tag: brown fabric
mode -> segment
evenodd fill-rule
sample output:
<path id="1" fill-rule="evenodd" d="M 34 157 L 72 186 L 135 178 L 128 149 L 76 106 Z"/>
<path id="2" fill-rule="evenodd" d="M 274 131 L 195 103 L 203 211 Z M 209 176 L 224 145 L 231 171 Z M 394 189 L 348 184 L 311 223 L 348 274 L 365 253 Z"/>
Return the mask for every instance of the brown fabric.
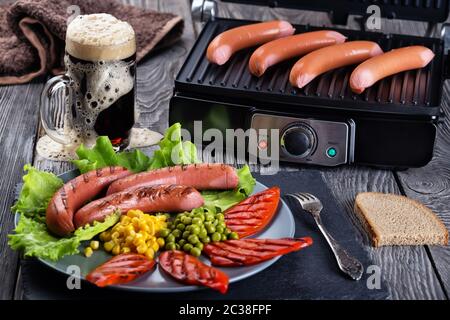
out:
<path id="1" fill-rule="evenodd" d="M 180 38 L 183 30 L 183 20 L 178 16 L 168 13 L 162 13 L 120 4 L 112 0 L 20 0 L 9 6 L 0 5 L 0 85 L 26 83 L 39 76 L 47 73 L 58 74 L 64 70 L 63 60 L 64 50 L 64 42 L 68 18 L 72 15 L 68 7 L 76 5 L 80 8 L 80 14 L 109 13 L 122 20 L 129 22 L 133 27 L 136 33 L 137 49 L 137 60 L 140 60 L 153 49 L 168 46 Z"/>

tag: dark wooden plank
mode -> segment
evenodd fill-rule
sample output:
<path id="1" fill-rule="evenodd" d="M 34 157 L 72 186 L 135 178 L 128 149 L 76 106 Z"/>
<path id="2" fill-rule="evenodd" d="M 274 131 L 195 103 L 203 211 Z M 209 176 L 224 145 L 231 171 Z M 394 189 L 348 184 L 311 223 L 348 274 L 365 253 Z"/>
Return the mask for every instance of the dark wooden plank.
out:
<path id="1" fill-rule="evenodd" d="M 0 104 L 1 108 L 0 117 L 0 135 L 1 139 L 0 146 L 1 153 L 0 160 L 0 188 L 3 199 L 0 204 L 0 223 L 2 231 L 0 235 L 0 254 L 2 258 L 0 261 L 0 280 L 1 286 L 0 295 L 0 299 L 12 299 L 14 295 L 14 291 L 18 270 L 18 254 L 10 249 L 7 244 L 7 235 L 14 229 L 13 220 L 13 214 L 9 211 L 14 199 L 14 189 L 17 183 L 21 181 L 23 165 L 32 161 L 34 143 L 35 139 L 38 113 L 36 103 L 36 97 L 38 97 L 42 88 L 42 84 L 38 82 L 34 82 L 26 85 L 16 86 L 6 86 L 0 87 Z"/>
<path id="2" fill-rule="evenodd" d="M 379 249 L 373 249 L 365 238 L 362 243 L 376 265 L 381 268 L 382 275 L 388 284 L 392 299 L 445 299 L 445 295 L 437 278 L 430 260 L 424 247 L 387 247 Z M 353 219 L 353 203 L 356 193 L 364 191 L 373 191 L 399 193 L 393 172 L 366 168 L 344 167 L 336 169 L 323 169 L 323 175 L 325 180 L 340 204 L 346 209 L 349 216 Z M 218 16 L 252 20 L 285 19 L 292 23 L 303 24 L 309 24 L 317 26 L 332 26 L 328 16 L 322 13 L 313 13 L 297 10 L 275 9 L 220 3 Z M 352 28 L 358 28 L 354 19 L 347 27 Z M 284 166 L 282 170 L 295 170 L 295 167 Z M 397 27 L 400 23 L 396 22 L 393 27 Z M 385 30 L 389 30 L 389 26 L 384 26 Z M 424 28 L 424 23 L 418 26 Z M 365 234 L 361 229 L 361 235 Z M 405 25 L 410 26 L 410 22 Z"/>
<path id="3" fill-rule="evenodd" d="M 438 125 L 438 131 L 433 160 L 425 167 L 411 169 L 397 173 L 405 194 L 410 197 L 418 200 L 433 210 L 441 219 L 450 231 L 450 129 L 450 101 L 449 99 L 450 87 L 447 82 L 444 87 L 444 94 L 442 106 L 445 116 L 442 123 Z M 429 249 L 432 258 L 448 297 L 450 296 L 450 246 L 430 246 Z"/>

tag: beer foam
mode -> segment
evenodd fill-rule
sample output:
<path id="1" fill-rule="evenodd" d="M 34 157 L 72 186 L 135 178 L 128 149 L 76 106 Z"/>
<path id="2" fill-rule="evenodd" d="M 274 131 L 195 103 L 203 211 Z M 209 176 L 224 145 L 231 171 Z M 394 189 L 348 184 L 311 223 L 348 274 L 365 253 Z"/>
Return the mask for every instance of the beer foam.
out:
<path id="1" fill-rule="evenodd" d="M 157 132 L 149 130 L 150 129 L 144 128 L 132 128 L 130 135 L 130 139 L 129 146 L 131 148 L 146 147 L 154 145 L 158 143 L 163 137 L 163 135 Z"/>
<path id="2" fill-rule="evenodd" d="M 49 160 L 58 161 L 68 161 L 76 159 L 75 146 L 72 145 L 68 146 L 63 145 L 51 139 L 48 135 L 44 135 L 38 140 L 36 149 L 38 154 L 42 157 Z"/>
<path id="3" fill-rule="evenodd" d="M 122 21 L 109 14 L 103 13 L 98 14 L 82 15 L 77 17 L 69 24 L 66 34 L 66 51 L 76 58 L 88 61 L 99 61 L 118 60 L 127 58 L 135 54 L 136 50 L 135 33 L 131 25 L 124 21 Z"/>
<path id="4" fill-rule="evenodd" d="M 38 141 L 36 150 L 40 156 L 46 159 L 56 161 L 67 161 L 74 160 L 78 158 L 75 151 L 79 144 L 63 145 L 51 139 L 48 135 L 43 135 Z M 129 149 L 148 147 L 157 144 L 163 137 L 163 135 L 157 132 L 144 128 L 132 128 L 130 135 Z M 91 141 L 87 146 L 92 146 L 93 141 Z"/>

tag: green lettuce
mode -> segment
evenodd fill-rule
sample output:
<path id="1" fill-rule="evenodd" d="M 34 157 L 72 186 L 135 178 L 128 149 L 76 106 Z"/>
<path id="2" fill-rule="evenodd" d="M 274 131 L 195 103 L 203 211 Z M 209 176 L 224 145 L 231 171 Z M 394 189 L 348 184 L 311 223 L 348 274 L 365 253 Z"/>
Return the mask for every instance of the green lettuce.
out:
<path id="1" fill-rule="evenodd" d="M 45 223 L 21 214 L 19 222 L 15 229 L 15 233 L 8 235 L 9 240 L 8 243 L 13 250 L 23 250 L 25 257 L 33 256 L 48 260 L 56 261 L 67 255 L 71 255 L 79 253 L 78 247 L 82 241 L 90 240 L 95 236 L 111 227 L 118 222 L 120 214 L 112 214 L 106 218 L 104 222 L 98 222 L 91 226 L 77 229 L 72 236 L 65 238 L 59 238 L 55 237 L 49 233 Z"/>
<path id="2" fill-rule="evenodd" d="M 83 173 L 96 169 L 108 166 L 122 166 L 134 172 L 138 172 L 146 170 L 150 164 L 150 159 L 141 151 L 137 149 L 133 151 L 124 151 L 116 153 L 109 138 L 105 136 L 97 137 L 96 144 L 90 149 L 83 145 L 77 148 L 76 152 L 79 159 L 72 161 L 82 174 Z"/>
<path id="3" fill-rule="evenodd" d="M 159 143 L 160 149 L 155 151 L 151 159 L 149 169 L 154 169 L 183 164 L 189 164 L 198 163 L 196 146 L 191 141 L 183 141 L 181 135 L 181 126 L 179 123 L 175 123 L 165 131 L 164 138 Z"/>
<path id="4" fill-rule="evenodd" d="M 234 190 L 218 191 L 203 191 L 202 195 L 205 201 L 205 206 L 211 210 L 222 212 L 241 201 L 248 197 L 253 191 L 256 182 L 251 173 L 249 168 L 246 164 L 245 166 L 237 170 L 237 172 L 239 179 L 239 183 L 238 187 Z"/>
<path id="5" fill-rule="evenodd" d="M 35 217 L 44 216 L 48 203 L 56 191 L 63 185 L 63 181 L 55 175 L 53 173 L 41 171 L 28 164 L 24 166 L 24 171 L 27 172 L 23 177 L 23 185 L 18 200 L 12 208 L 13 212 L 22 214 L 29 217 Z"/>

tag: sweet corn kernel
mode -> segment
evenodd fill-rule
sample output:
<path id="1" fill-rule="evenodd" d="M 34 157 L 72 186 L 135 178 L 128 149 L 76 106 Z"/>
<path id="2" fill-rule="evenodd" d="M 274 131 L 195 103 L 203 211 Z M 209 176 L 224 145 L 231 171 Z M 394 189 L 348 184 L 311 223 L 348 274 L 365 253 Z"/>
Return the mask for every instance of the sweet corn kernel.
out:
<path id="1" fill-rule="evenodd" d="M 92 240 L 90 243 L 90 247 L 94 250 L 97 250 L 99 247 L 99 241 Z"/>
<path id="2" fill-rule="evenodd" d="M 148 249 L 147 245 L 144 243 L 138 246 L 137 247 L 136 249 L 139 254 L 144 254 Z"/>
<path id="3" fill-rule="evenodd" d="M 111 234 L 111 237 L 114 241 L 114 239 L 118 239 L 120 237 L 120 233 L 116 231 Z"/>
<path id="4" fill-rule="evenodd" d="M 160 247 L 163 247 L 165 245 L 165 241 L 164 238 L 159 238 L 158 237 L 157 242 Z"/>
<path id="5" fill-rule="evenodd" d="M 105 251 L 109 252 L 113 249 L 114 245 L 115 244 L 111 241 L 106 242 L 104 243 L 104 247 Z"/>
<path id="6" fill-rule="evenodd" d="M 159 250 L 159 246 L 158 243 L 154 242 L 151 247 L 154 251 L 155 252 L 157 252 Z"/>
<path id="7" fill-rule="evenodd" d="M 120 253 L 121 249 L 120 245 L 115 245 L 112 250 L 112 254 L 115 255 L 121 254 Z"/>
<path id="8" fill-rule="evenodd" d="M 131 251 L 132 250 L 128 247 L 122 247 L 121 249 L 121 253 L 130 253 Z"/>
<path id="9" fill-rule="evenodd" d="M 93 251 L 94 250 L 90 247 L 86 247 L 84 250 L 84 255 L 89 258 L 91 255 L 92 257 Z"/>
<path id="10" fill-rule="evenodd" d="M 152 249 L 150 248 L 145 251 L 145 256 L 149 259 L 153 259 L 155 254 L 155 251 Z"/>

